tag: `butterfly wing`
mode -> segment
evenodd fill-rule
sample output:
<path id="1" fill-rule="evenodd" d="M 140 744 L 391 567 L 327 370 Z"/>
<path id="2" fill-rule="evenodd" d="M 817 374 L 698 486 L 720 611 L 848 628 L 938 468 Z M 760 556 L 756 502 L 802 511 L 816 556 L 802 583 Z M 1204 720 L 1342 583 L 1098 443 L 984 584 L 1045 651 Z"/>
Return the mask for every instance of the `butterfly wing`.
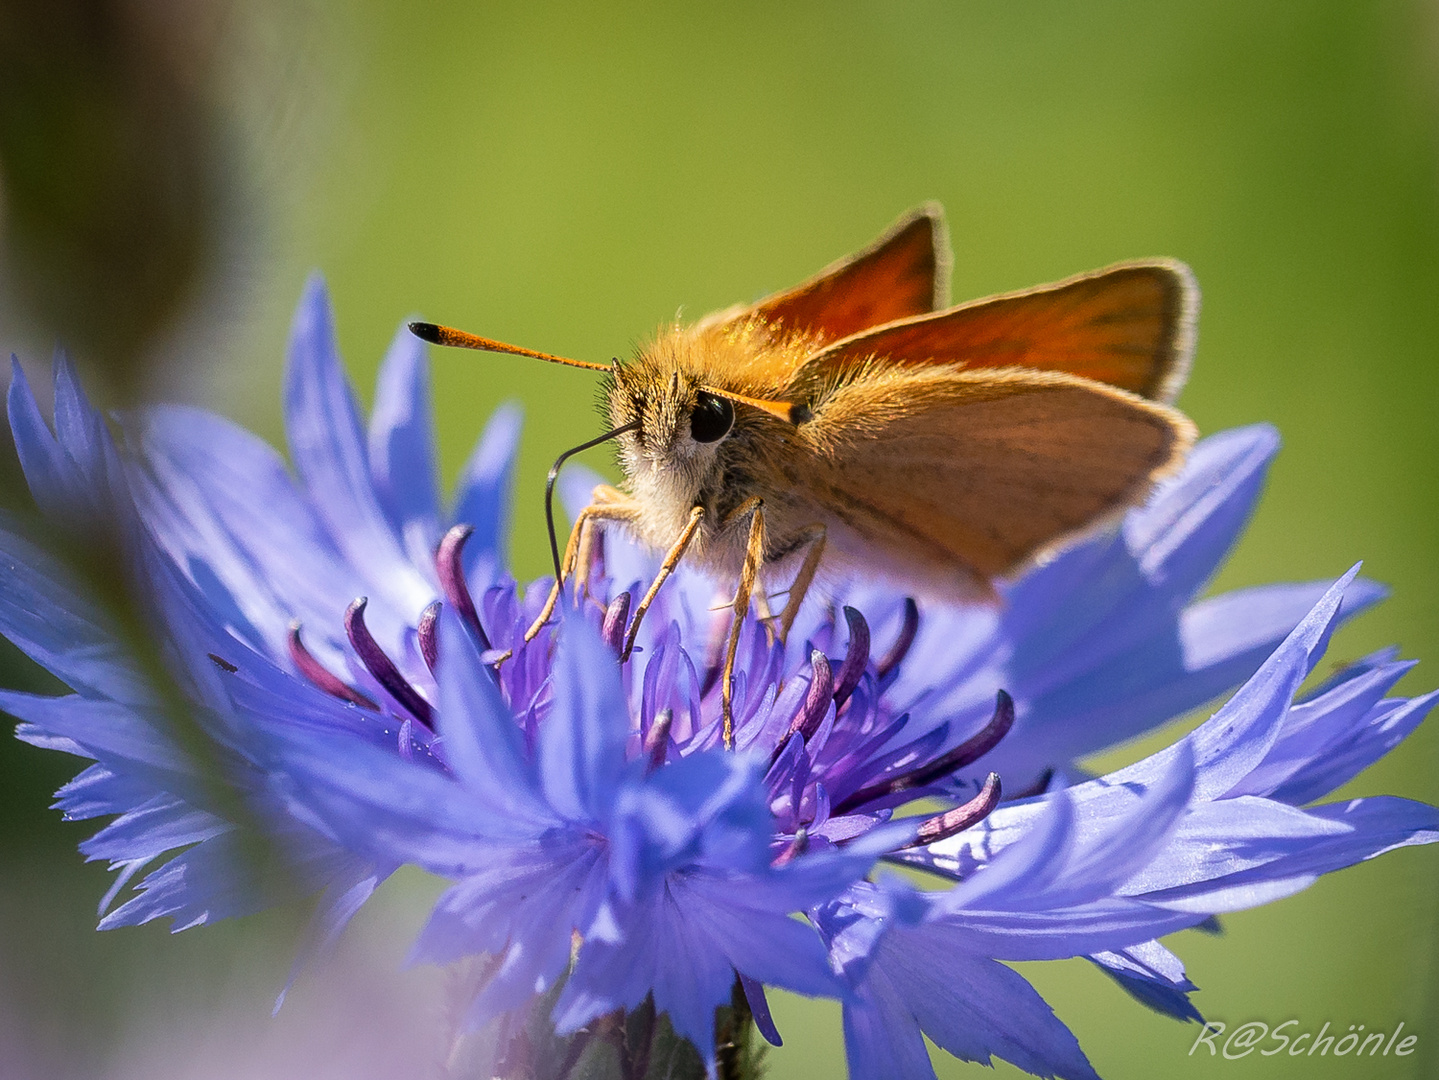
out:
<path id="1" fill-rule="evenodd" d="M 930 368 L 887 373 L 838 388 L 801 428 L 812 449 L 814 510 L 829 523 L 836 549 L 870 561 L 881 558 L 910 578 L 975 583 L 1012 573 L 1043 550 L 1144 498 L 1157 479 L 1176 469 L 1195 437 L 1193 425 L 1174 409 L 1100 383 L 1062 373 L 1009 369 L 974 371 Z"/>
<path id="2" fill-rule="evenodd" d="M 857 368 L 867 364 L 903 366 L 962 365 L 967 369 L 1015 367 L 1072 373 L 1166 403 L 1174 399 L 1186 379 L 1195 339 L 1199 292 L 1189 269 L 1176 261 L 1159 260 L 1121 264 L 1033 289 L 1001 295 L 859 331 L 829 345 L 808 360 L 796 374 L 796 389 L 812 391 L 816 385 L 844 380 Z"/>
<path id="3" fill-rule="evenodd" d="M 950 263 L 947 232 L 941 206 L 930 202 L 903 216 L 869 247 L 831 264 L 802 284 L 769 296 L 748 307 L 727 310 L 709 318 L 701 326 L 734 324 L 757 317 L 786 331 L 801 331 L 828 343 L 874 326 L 928 312 L 947 304 Z"/>

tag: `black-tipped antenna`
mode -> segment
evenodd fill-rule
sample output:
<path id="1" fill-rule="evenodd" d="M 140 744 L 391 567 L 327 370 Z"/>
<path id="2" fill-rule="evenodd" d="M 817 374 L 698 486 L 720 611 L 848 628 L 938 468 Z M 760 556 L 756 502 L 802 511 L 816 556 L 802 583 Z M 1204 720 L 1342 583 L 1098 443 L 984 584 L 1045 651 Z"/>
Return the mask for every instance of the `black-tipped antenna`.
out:
<path id="1" fill-rule="evenodd" d="M 642 422 L 637 420 L 607 432 L 593 439 L 572 448 L 560 454 L 549 472 L 546 483 L 545 502 L 546 521 L 551 549 L 556 585 L 563 591 L 561 567 L 553 516 L 552 496 L 557 477 L 564 463 L 572 456 L 623 434 L 640 428 Z"/>
<path id="2" fill-rule="evenodd" d="M 564 365 L 608 373 L 612 366 L 573 359 L 530 349 L 478 336 L 446 326 L 425 322 L 415 321 L 408 324 L 409 331 L 420 339 L 433 344 L 530 357 Z"/>

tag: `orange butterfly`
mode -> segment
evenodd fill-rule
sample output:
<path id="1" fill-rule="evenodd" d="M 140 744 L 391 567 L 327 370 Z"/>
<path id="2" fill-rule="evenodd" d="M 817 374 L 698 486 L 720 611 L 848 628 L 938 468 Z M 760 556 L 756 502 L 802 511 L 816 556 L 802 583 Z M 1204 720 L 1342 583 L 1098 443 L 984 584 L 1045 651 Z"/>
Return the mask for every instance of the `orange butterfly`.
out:
<path id="1" fill-rule="evenodd" d="M 658 588 L 683 558 L 737 584 L 722 683 L 727 744 L 735 651 L 757 578 L 795 564 L 784 610 L 772 621 L 783 638 L 821 564 L 887 578 L 918 595 L 993 600 L 993 579 L 1011 575 L 1052 548 L 1144 499 L 1157 480 L 1177 470 L 1195 438 L 1194 424 L 1168 404 L 1185 382 L 1194 345 L 1198 291 L 1188 267 L 1169 259 L 1124 263 L 1053 284 L 948 307 L 948 241 L 940 207 L 931 203 L 903 217 L 875 243 L 792 289 L 662 332 L 628 364 L 600 365 L 535 352 L 431 324 L 411 324 L 417 335 L 434 342 L 524 355 L 607 372 L 605 395 L 613 431 L 584 446 L 615 437 L 625 477 L 623 489 L 601 486 L 576 520 L 550 601 L 530 636 L 550 617 L 563 578 L 577 568 L 582 585 L 595 523 L 615 521 L 667 557 L 627 629 L 625 655 Z"/>

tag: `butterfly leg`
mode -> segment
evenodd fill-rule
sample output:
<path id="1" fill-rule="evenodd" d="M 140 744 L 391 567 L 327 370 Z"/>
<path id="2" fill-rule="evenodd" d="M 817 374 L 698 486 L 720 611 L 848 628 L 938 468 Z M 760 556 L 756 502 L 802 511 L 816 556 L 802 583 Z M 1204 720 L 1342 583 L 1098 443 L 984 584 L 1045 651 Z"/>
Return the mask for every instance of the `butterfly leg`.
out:
<path id="1" fill-rule="evenodd" d="M 574 523 L 561 565 L 562 578 L 554 583 L 543 608 L 523 637 L 526 642 L 533 640 L 551 617 L 560 595 L 564 578 L 569 576 L 575 565 L 585 531 L 598 521 L 614 521 L 627 522 L 637 519 L 641 505 L 618 492 L 624 500 L 606 503 L 592 503 L 581 510 Z"/>
<path id="2" fill-rule="evenodd" d="M 790 587 L 785 605 L 779 618 L 778 638 L 781 643 L 785 641 L 801 606 L 812 584 L 825 548 L 827 530 L 824 524 L 815 524 L 805 529 L 795 549 L 808 544 L 808 551 Z"/>
<path id="3" fill-rule="evenodd" d="M 774 629 L 776 618 L 769 604 L 769 596 L 764 588 L 760 588 L 754 593 L 753 600 L 758 621 L 765 628 L 767 645 L 773 645 L 778 638 Z"/>
<path id="4" fill-rule="evenodd" d="M 592 570 L 595 545 L 598 534 L 592 519 L 581 532 L 578 552 L 573 569 L 578 594 L 588 595 L 588 580 Z M 614 505 L 631 501 L 629 496 L 610 485 L 603 484 L 595 486 L 591 495 L 591 505 Z"/>
<path id="5" fill-rule="evenodd" d="M 749 515 L 750 525 L 744 560 L 741 567 L 740 580 L 732 604 L 733 613 L 722 674 L 723 746 L 733 750 L 734 742 L 732 707 L 734 669 L 743 619 L 748 610 L 757 575 L 763 562 L 764 546 L 764 525 L 763 500 L 757 496 L 745 501 L 726 518 L 726 525 Z"/>
<path id="6" fill-rule="evenodd" d="M 620 656 L 622 662 L 629 658 L 643 617 L 653 602 L 661 587 L 677 566 L 691 542 L 701 522 L 705 512 L 703 506 L 694 506 L 688 520 L 679 537 L 665 557 L 657 574 L 638 606 L 626 634 Z"/>

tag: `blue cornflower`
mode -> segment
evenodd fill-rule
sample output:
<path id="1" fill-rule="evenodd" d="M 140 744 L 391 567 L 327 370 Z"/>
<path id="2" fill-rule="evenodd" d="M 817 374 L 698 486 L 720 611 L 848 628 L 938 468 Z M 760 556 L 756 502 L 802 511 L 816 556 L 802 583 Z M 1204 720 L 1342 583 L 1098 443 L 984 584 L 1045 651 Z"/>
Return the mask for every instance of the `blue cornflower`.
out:
<path id="1" fill-rule="evenodd" d="M 286 388 L 286 420 L 296 476 L 258 439 L 207 412 L 168 407 L 127 419 L 123 453 L 59 364 L 53 436 L 18 370 L 9 394 L 12 426 L 37 504 L 72 531 L 117 520 L 178 685 L 251 819 L 227 819 L 99 609 L 76 592 L 63 567 L 7 527 L 0 535 L 15 568 L 0 593 L 0 629 L 76 691 L 62 699 L 5 694 L 25 738 L 97 761 L 60 795 L 71 816 L 121 815 L 86 846 L 121 869 L 118 890 L 144 866 L 169 855 L 101 925 L 172 916 L 178 928 L 254 907 L 233 848 L 243 823 L 266 828 L 303 886 L 325 890 L 317 939 L 330 939 L 392 868 L 410 862 L 452 879 L 414 950 L 420 960 L 491 957 L 468 1019 L 511 1025 L 542 998 L 562 1033 L 650 1000 L 713 1066 L 713 1017 L 737 983 L 768 1037 L 764 984 L 843 998 L 853 1075 L 929 1076 L 920 1030 L 964 1058 L 1004 1057 L 1035 1073 L 1091 1076 L 1075 1040 L 1005 960 L 1086 955 L 1148 1004 L 1192 1017 L 1182 966 L 1154 938 L 1303 886 L 1319 874 L 1399 845 L 1435 840 L 1434 810 L 1397 799 L 1305 808 L 1398 743 L 1434 702 L 1383 697 L 1405 668 L 1386 654 L 1369 659 L 1296 704 L 1293 697 L 1336 621 L 1376 601 L 1381 590 L 1362 581 L 1265 587 L 1194 601 L 1247 519 L 1278 440 L 1263 426 L 1206 439 L 1183 471 L 1112 531 L 1074 546 L 1007 588 L 998 610 L 925 606 L 874 584 L 836 581 L 778 643 L 753 619 L 744 628 L 734 692 L 735 753 L 721 749 L 715 584 L 683 568 L 659 596 L 627 664 L 615 655 L 635 589 L 653 576 L 655 561 L 616 534 L 597 545 L 587 591 L 567 604 L 555 630 L 524 641 L 550 583 L 520 591 L 504 569 L 503 534 L 516 418 L 501 412 L 466 470 L 452 515 L 440 508 L 422 346 L 401 335 L 386 360 L 367 439 L 337 356 L 324 290 L 311 284 L 296 316 Z M 1108 778 L 1086 782 L 1074 759 L 1148 730 L 1249 678 L 1213 720 L 1165 752 Z M 926 895 L 872 873 L 878 860 L 924 866 L 957 884 Z M 932 818 L 895 820 L 895 809 L 927 795 L 957 804 Z"/>

